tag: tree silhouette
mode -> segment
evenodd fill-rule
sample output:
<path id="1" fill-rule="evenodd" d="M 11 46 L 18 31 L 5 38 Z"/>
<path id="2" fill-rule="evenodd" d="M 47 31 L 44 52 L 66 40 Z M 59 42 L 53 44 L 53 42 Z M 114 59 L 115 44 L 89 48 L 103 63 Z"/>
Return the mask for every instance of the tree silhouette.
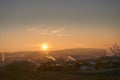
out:
<path id="1" fill-rule="evenodd" d="M 120 46 L 119 45 L 115 43 L 109 50 L 109 53 L 112 55 L 116 56 L 120 56 Z"/>

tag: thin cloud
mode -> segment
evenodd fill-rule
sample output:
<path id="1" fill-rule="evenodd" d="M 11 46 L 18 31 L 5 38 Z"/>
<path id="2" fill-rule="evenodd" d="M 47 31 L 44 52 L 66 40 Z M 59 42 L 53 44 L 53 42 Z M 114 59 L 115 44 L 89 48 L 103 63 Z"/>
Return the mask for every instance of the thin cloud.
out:
<path id="1" fill-rule="evenodd" d="M 8 36 L 6 34 L 2 33 L 0 35 L 0 39 L 4 39 L 5 40 L 3 41 L 8 40 Z"/>
<path id="2" fill-rule="evenodd" d="M 66 29 L 63 28 L 57 28 L 59 29 L 55 29 L 50 32 L 53 34 L 54 34 L 62 32 Z"/>
<path id="3" fill-rule="evenodd" d="M 5 38 L 6 37 L 5 34 L 1 33 L 0 36 L 0 38 Z"/>
<path id="4" fill-rule="evenodd" d="M 57 29 L 44 28 L 40 27 L 42 28 L 38 27 L 40 28 L 36 27 L 30 27 L 26 29 L 27 32 L 38 33 L 36 34 L 45 35 L 50 35 L 62 37 L 63 36 L 70 36 L 67 34 L 65 34 L 66 30 L 65 28 L 55 28 Z"/>
<path id="5" fill-rule="evenodd" d="M 3 34 L 0 34 L 0 38 L 3 38 Z"/>
<path id="6" fill-rule="evenodd" d="M 36 27 L 30 27 L 26 29 L 27 32 L 31 32 L 38 33 L 42 30 Z"/>

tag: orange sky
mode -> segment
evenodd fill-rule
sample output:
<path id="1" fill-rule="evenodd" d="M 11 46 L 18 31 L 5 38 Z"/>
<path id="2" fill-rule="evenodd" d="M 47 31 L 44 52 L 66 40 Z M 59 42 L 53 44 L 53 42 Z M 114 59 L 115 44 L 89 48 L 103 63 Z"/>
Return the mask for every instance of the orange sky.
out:
<path id="1" fill-rule="evenodd" d="M 57 0 L 48 1 L 50 0 L 42 1 L 37 0 L 31 1 L 23 1 L 25 0 L 20 1 L 12 0 L 14 1 L 4 0 L 0 2 L 0 32 L 0 50 L 3 51 L 37 51 L 41 50 L 41 49 L 40 45 L 44 43 L 48 44 L 49 46 L 49 50 L 65 49 L 72 48 L 101 48 L 105 49 L 110 47 L 111 46 L 115 43 L 116 43 L 120 44 L 120 35 L 119 37 L 120 31 L 120 15 L 119 17 L 120 11 L 120 2 L 117 0 L 105 0 L 107 1 L 101 0 L 95 0 L 97 1 L 91 0 L 71 0 L 67 1 L 63 0 L 55 1 Z"/>
<path id="2" fill-rule="evenodd" d="M 115 32 L 112 28 L 111 31 L 109 27 L 109 29 L 105 29 L 104 27 L 104 30 L 100 28 L 97 28 L 95 29 L 91 27 L 91 29 L 89 28 L 75 28 L 68 26 L 70 27 L 57 27 L 53 28 L 53 27 L 48 29 L 48 27 L 44 29 L 39 28 L 34 26 L 35 27 L 26 27 L 22 29 L 14 29 L 8 30 L 11 32 L 7 32 L 1 37 L 0 44 L 1 44 L 0 47 L 2 51 L 22 51 L 20 50 L 29 51 L 33 51 L 37 50 L 37 51 L 41 50 L 41 45 L 44 43 L 48 44 L 49 48 L 49 50 L 63 49 L 74 48 L 101 48 L 105 49 L 111 46 L 115 43 L 120 43 L 119 41 L 120 39 L 117 30 Z"/>

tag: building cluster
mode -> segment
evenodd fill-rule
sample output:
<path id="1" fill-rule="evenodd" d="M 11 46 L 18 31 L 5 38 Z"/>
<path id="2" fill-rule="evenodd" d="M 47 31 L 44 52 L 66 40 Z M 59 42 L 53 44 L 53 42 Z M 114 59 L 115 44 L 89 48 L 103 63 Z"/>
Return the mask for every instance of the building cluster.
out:
<path id="1" fill-rule="evenodd" d="M 27 61 L 32 63 L 36 65 L 37 66 L 39 71 L 43 70 L 44 72 L 44 70 L 47 71 L 45 70 L 50 71 L 48 70 L 53 71 L 85 71 L 105 69 L 112 68 L 120 68 L 120 56 L 108 56 L 100 57 L 95 59 L 91 59 L 77 60 L 73 57 L 69 55 L 70 56 L 66 56 L 64 60 L 61 60 L 57 59 L 54 57 L 50 55 L 45 56 L 45 57 L 36 56 L 32 57 L 34 56 L 29 56 L 25 57 L 24 55 L 17 57 L 7 57 L 7 60 L 4 53 L 1 53 L 0 59 L 1 57 L 0 63 L 0 67 L 1 67 L 14 62 L 15 61 Z"/>

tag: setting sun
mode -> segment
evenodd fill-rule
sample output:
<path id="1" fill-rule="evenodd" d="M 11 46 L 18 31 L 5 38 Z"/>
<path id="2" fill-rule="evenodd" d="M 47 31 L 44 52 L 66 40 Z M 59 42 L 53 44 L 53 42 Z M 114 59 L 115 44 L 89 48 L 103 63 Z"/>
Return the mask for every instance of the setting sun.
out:
<path id="1" fill-rule="evenodd" d="M 47 44 L 43 44 L 42 47 L 43 50 L 47 50 L 48 49 L 48 45 Z"/>

